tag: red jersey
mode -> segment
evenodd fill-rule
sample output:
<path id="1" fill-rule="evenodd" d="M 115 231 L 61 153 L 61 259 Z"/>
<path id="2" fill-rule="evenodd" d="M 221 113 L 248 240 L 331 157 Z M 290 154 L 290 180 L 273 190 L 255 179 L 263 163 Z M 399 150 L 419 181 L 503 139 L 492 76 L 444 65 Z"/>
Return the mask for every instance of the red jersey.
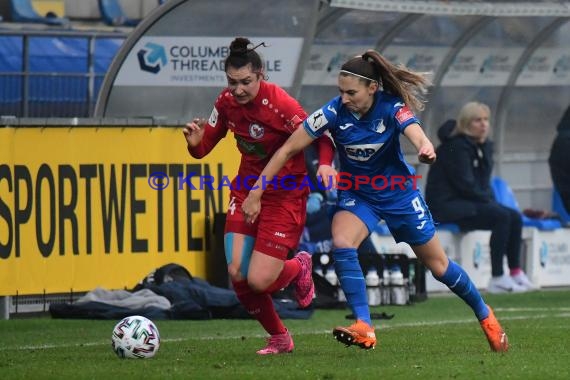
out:
<path id="1" fill-rule="evenodd" d="M 305 112 L 298 102 L 280 87 L 272 83 L 261 81 L 259 91 L 254 100 L 244 105 L 237 103 L 228 89 L 223 90 L 217 99 L 207 124 L 203 140 L 200 146 L 191 149 L 195 156 L 199 157 L 208 153 L 229 130 L 234 133 L 238 149 L 241 153 L 241 160 L 237 176 L 232 185 L 233 191 L 237 190 L 246 194 L 277 149 L 281 147 L 287 139 L 307 116 Z M 303 151 L 289 160 L 276 177 L 278 185 L 282 176 L 287 176 L 288 180 L 294 176 L 296 181 L 299 185 L 306 174 L 306 167 Z M 249 176 L 246 182 L 249 187 L 243 188 L 244 180 Z M 306 187 L 301 190 L 303 194 L 309 192 Z M 290 195 L 300 194 L 296 191 L 289 191 Z"/>
<path id="2" fill-rule="evenodd" d="M 272 156 L 301 124 L 307 115 L 297 101 L 275 84 L 261 81 L 259 91 L 254 100 L 244 105 L 238 104 L 227 88 L 221 92 L 216 101 L 208 122 L 204 127 L 204 135 L 199 146 L 188 148 L 193 157 L 200 158 L 208 154 L 229 130 L 233 132 L 238 148 L 241 153 L 241 160 L 237 176 L 232 182 L 225 232 L 234 232 L 256 237 L 254 250 L 285 260 L 289 251 L 296 248 L 305 223 L 306 207 L 306 196 L 309 192 L 306 179 L 306 165 L 303 151 L 292 157 L 280 171 L 271 183 L 277 183 L 277 190 L 267 185 L 262 198 L 262 210 L 255 224 L 247 223 L 241 210 L 241 204 Z M 326 136 L 322 136 L 316 140 L 320 164 L 331 164 L 334 154 L 334 149 L 331 139 Z"/>

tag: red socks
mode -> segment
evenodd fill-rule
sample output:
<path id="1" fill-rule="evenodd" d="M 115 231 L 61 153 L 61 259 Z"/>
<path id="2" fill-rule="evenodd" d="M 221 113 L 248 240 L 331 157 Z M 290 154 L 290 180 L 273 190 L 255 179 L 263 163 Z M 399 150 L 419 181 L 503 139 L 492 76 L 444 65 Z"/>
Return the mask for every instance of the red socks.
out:
<path id="1" fill-rule="evenodd" d="M 272 298 L 268 292 L 256 293 L 249 287 L 246 280 L 235 282 L 233 282 L 234 289 L 238 298 L 249 314 L 259 321 L 265 330 L 271 335 L 284 334 L 287 330 L 279 317 L 275 309 Z"/>
<path id="2" fill-rule="evenodd" d="M 249 286 L 245 280 L 233 282 L 234 289 L 238 298 L 249 314 L 256 318 L 267 332 L 271 335 L 284 334 L 287 330 L 276 312 L 271 295 L 273 293 L 289 285 L 297 276 L 301 270 L 301 266 L 299 261 L 295 259 L 285 261 L 284 266 L 278 278 L 262 293 L 255 293 Z"/>
<path id="3" fill-rule="evenodd" d="M 301 265 L 299 261 L 295 259 L 291 259 L 284 262 L 284 266 L 279 276 L 274 283 L 269 286 L 264 292 L 271 294 L 281 289 L 286 287 L 290 284 L 292 280 L 296 278 L 299 273 L 301 269 Z"/>

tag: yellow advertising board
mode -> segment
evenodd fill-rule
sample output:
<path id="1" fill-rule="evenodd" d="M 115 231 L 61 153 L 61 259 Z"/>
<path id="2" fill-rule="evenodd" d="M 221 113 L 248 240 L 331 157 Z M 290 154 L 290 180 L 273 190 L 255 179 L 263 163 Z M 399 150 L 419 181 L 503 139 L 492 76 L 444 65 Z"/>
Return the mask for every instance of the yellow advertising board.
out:
<path id="1" fill-rule="evenodd" d="M 229 182 L 237 172 L 240 158 L 232 138 L 223 139 L 209 155 L 197 161 L 187 153 L 186 143 L 180 128 L 144 127 L 25 127 L 0 129 L 0 295 L 32 294 L 89 291 L 99 286 L 109 289 L 130 289 L 154 269 L 164 264 L 173 262 L 183 265 L 194 275 L 205 278 L 205 255 L 209 250 L 211 232 L 206 230 L 206 220 L 212 220 L 216 212 L 224 212 L 228 202 Z"/>

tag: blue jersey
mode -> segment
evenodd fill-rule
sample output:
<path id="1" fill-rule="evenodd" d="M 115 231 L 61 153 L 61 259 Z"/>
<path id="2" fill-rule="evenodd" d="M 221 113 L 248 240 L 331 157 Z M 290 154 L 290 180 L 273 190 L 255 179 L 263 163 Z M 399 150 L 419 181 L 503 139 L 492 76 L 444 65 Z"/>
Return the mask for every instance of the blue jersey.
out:
<path id="1" fill-rule="evenodd" d="M 340 96 L 336 97 L 308 117 L 304 122 L 304 127 L 308 134 L 316 138 L 329 131 L 335 142 L 340 160 L 339 189 L 355 191 L 364 200 L 383 203 L 406 199 L 417 186 L 414 169 L 405 162 L 399 139 L 405 128 L 411 124 L 420 122 L 413 113 L 403 102 L 401 98 L 377 90 L 374 96 L 374 103 L 370 110 L 360 118 L 343 105 Z"/>
<path id="2" fill-rule="evenodd" d="M 435 232 L 433 220 L 418 189 L 414 169 L 405 162 L 399 139 L 406 127 L 419 121 L 400 98 L 379 91 L 375 93 L 373 106 L 366 114 L 359 118 L 343 105 L 340 96 L 335 98 L 304 120 L 304 127 L 308 134 L 316 138 L 329 131 L 336 145 L 340 162 L 340 169 L 338 181 L 338 197 L 337 210 L 349 211 L 361 219 L 370 232 L 374 231 L 380 219 L 385 220 L 396 242 L 405 242 L 412 245 L 422 245 L 431 240 Z"/>

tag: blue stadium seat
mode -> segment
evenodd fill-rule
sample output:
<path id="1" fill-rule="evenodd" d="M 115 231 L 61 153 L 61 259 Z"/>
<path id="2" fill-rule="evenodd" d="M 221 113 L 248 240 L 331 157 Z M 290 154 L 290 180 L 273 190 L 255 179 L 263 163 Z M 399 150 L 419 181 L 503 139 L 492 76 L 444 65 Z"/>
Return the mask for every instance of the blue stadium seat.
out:
<path id="1" fill-rule="evenodd" d="M 10 0 L 10 6 L 11 18 L 13 22 L 18 22 L 41 23 L 51 25 L 68 25 L 70 21 L 68 18 L 48 15 L 44 17 L 37 13 L 35 9 L 34 9 L 30 0 Z"/>
<path id="2" fill-rule="evenodd" d="M 559 193 L 556 188 L 553 188 L 552 205 L 552 210 L 558 214 L 562 220 L 564 224 L 569 225 L 570 225 L 570 213 L 566 210 Z"/>
<path id="3" fill-rule="evenodd" d="M 114 26 L 136 26 L 140 21 L 140 19 L 134 19 L 128 18 L 126 14 L 118 1 L 119 0 L 100 0 L 98 1 L 100 13 L 103 20 L 107 25 Z"/>
<path id="4" fill-rule="evenodd" d="M 515 210 L 520 213 L 520 209 L 518 203 L 512 190 L 506 181 L 499 177 L 493 177 L 492 182 L 492 186 L 495 197 L 498 203 Z M 521 213 L 524 227 L 534 227 L 540 230 L 553 230 L 563 227 L 558 219 L 540 219 L 530 218 Z"/>

